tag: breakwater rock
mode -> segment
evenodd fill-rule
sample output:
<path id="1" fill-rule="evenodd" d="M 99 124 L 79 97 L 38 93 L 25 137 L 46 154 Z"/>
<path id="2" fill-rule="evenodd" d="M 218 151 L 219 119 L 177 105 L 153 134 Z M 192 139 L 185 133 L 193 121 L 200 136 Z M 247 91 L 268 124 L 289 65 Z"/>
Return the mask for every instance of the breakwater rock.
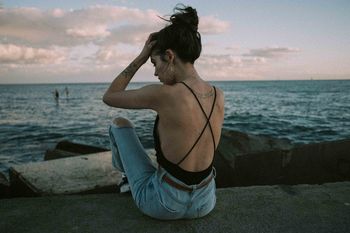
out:
<path id="1" fill-rule="evenodd" d="M 1 173 L 0 174 L 0 198 L 5 198 L 10 196 L 10 185 L 5 175 Z"/>
<path id="2" fill-rule="evenodd" d="M 50 160 L 63 158 L 76 156 L 88 154 L 92 154 L 102 152 L 108 151 L 108 149 L 104 148 L 97 147 L 89 145 L 85 145 L 71 142 L 66 140 L 65 140 L 58 142 L 55 148 L 50 150 L 47 150 L 44 157 L 44 160 Z"/>
<path id="3" fill-rule="evenodd" d="M 293 145 L 287 140 L 276 139 L 268 137 L 245 134 L 240 132 L 223 130 L 220 143 L 214 161 L 214 165 L 217 171 L 217 187 L 229 187 L 259 185 L 290 184 L 319 184 L 329 182 L 346 181 L 350 181 L 350 139 L 341 140 L 301 145 Z"/>

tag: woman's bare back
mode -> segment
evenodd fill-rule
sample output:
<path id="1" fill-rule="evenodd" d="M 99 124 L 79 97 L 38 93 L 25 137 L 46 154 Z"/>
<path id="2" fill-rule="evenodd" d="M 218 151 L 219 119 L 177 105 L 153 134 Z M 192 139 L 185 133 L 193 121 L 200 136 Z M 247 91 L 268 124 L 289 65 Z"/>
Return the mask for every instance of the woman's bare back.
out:
<path id="1" fill-rule="evenodd" d="M 206 114 L 205 116 L 201 108 L 195 97 L 187 87 L 183 83 L 178 83 L 168 87 L 167 95 L 164 100 L 166 103 L 158 112 L 159 116 L 158 133 L 160 138 L 161 148 L 164 155 L 171 162 L 177 164 L 189 151 L 201 133 L 207 122 L 207 117 L 209 117 L 211 109 L 213 105 L 215 94 L 207 96 L 201 98 L 197 93 L 199 100 Z M 208 124 L 198 142 L 188 156 L 179 166 L 185 170 L 195 172 L 204 170 L 209 167 L 212 161 L 214 153 L 214 144 L 210 128 Z M 224 99 L 222 91 L 216 88 L 216 95 L 214 107 L 212 115 L 210 119 L 210 124 L 214 134 L 215 144 L 216 148 L 220 139 L 221 131 L 224 115 Z M 200 85 L 190 87 L 195 90 L 200 89 L 213 90 L 213 87 L 204 82 Z"/>

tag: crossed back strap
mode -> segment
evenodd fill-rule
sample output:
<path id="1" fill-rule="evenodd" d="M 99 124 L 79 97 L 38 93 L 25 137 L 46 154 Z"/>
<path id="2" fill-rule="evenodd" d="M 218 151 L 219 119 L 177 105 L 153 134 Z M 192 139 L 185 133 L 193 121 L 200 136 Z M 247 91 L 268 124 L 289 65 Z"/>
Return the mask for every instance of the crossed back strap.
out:
<path id="1" fill-rule="evenodd" d="M 214 148 L 214 153 L 215 151 L 216 145 L 214 135 L 210 121 L 214 108 L 216 100 L 216 90 L 215 86 L 213 86 L 214 90 L 214 98 L 213 102 L 209 116 L 208 117 L 206 113 L 202 106 L 198 98 L 195 94 L 194 92 L 186 83 L 182 82 L 181 83 L 183 84 L 189 89 L 197 101 L 203 113 L 207 120 L 207 121 L 204 127 L 199 136 L 191 148 L 187 153 L 177 164 L 178 165 L 182 163 L 188 156 L 194 148 L 199 141 L 203 134 L 207 126 L 209 125 L 209 126 L 212 136 Z"/>

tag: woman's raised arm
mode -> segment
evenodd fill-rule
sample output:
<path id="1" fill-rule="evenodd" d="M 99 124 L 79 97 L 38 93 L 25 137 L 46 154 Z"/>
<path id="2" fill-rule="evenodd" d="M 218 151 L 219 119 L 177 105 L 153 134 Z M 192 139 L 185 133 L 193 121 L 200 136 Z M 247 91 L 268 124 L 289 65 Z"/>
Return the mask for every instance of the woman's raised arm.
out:
<path id="1" fill-rule="evenodd" d="M 115 78 L 105 93 L 103 97 L 103 102 L 110 106 L 124 108 L 146 108 L 150 107 L 149 105 L 147 96 L 152 93 L 153 89 L 160 85 L 152 85 L 147 88 L 142 88 L 138 90 L 126 91 L 125 90 L 130 81 L 133 77 L 137 71 L 148 59 L 151 53 L 153 45 L 157 42 L 151 40 L 153 32 L 148 38 L 140 54 Z M 141 101 L 143 97 L 145 101 Z M 153 96 L 148 96 L 151 98 Z"/>

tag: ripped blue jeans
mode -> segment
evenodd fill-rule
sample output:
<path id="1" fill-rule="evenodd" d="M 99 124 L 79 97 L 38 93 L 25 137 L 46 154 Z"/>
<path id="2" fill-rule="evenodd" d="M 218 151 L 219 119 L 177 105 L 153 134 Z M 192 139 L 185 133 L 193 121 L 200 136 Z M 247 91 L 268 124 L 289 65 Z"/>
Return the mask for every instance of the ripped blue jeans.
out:
<path id="1" fill-rule="evenodd" d="M 170 174 L 166 170 L 159 166 L 158 168 L 154 167 L 149 157 L 139 140 L 133 127 L 120 127 L 114 124 L 111 124 L 109 131 L 112 154 L 112 160 L 113 166 L 126 174 L 131 190 L 132 196 L 138 208 L 145 214 L 151 217 L 164 220 L 179 219 L 187 219 L 203 217 L 213 210 L 216 203 L 215 169 L 212 172 L 207 178 L 201 182 L 205 182 L 213 176 L 209 184 L 199 188 L 201 184 L 191 185 L 187 185 Z M 180 190 L 170 185 L 162 179 L 165 174 L 175 182 L 181 185 L 193 189 L 189 191 Z"/>

